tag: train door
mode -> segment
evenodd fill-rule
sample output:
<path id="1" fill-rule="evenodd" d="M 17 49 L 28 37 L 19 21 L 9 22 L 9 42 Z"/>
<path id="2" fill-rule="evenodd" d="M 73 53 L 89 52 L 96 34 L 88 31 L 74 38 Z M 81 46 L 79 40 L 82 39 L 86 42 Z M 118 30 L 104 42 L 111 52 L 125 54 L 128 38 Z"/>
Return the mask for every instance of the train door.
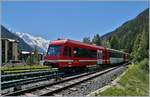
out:
<path id="1" fill-rule="evenodd" d="M 79 66 L 79 58 L 80 60 L 79 55 L 79 48 L 78 47 L 74 47 L 73 50 L 73 63 L 75 66 Z"/>
<path id="2" fill-rule="evenodd" d="M 72 59 L 72 48 L 68 46 L 65 46 L 64 49 L 64 54 L 62 54 L 66 57 L 70 59 L 71 57 Z"/>
<path id="3" fill-rule="evenodd" d="M 64 46 L 64 50 L 63 55 L 65 59 L 68 64 L 69 67 L 73 66 L 72 65 L 72 60 L 73 62 L 72 57 L 72 48 L 69 46 Z"/>
<path id="4" fill-rule="evenodd" d="M 126 52 L 124 55 L 124 61 L 127 62 L 128 60 L 128 54 Z"/>
<path id="5" fill-rule="evenodd" d="M 97 53 L 97 64 L 103 64 L 103 51 L 102 50 L 98 50 Z"/>
<path id="6" fill-rule="evenodd" d="M 104 61 L 105 59 L 105 64 L 110 64 L 109 51 L 106 47 L 105 52 L 105 56 Z"/>

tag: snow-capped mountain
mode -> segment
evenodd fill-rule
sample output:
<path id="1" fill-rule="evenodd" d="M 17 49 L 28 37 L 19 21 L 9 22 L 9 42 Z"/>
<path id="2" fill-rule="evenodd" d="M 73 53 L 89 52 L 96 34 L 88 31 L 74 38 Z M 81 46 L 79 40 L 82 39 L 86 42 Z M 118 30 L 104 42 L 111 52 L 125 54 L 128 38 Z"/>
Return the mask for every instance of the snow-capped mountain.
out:
<path id="1" fill-rule="evenodd" d="M 46 52 L 47 48 L 48 48 L 48 43 L 49 45 L 50 40 L 47 40 L 41 37 L 37 37 L 33 36 L 28 33 L 20 32 L 15 32 L 15 34 L 19 36 L 21 38 L 28 44 L 34 48 L 36 46 L 40 52 Z"/>

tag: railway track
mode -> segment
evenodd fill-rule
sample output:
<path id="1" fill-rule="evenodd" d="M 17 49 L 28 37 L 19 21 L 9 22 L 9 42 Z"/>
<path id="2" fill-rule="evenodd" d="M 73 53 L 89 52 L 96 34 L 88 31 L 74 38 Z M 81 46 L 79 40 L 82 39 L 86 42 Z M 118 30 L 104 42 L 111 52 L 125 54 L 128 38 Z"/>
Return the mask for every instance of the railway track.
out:
<path id="1" fill-rule="evenodd" d="M 26 73 L 28 74 L 26 75 L 19 75 L 19 79 L 18 76 L 9 76 L 13 79 L 15 80 L 2 81 L 1 84 L 1 88 L 2 90 L 5 89 L 11 88 L 14 87 L 18 86 L 16 87 L 20 86 L 21 88 L 21 85 L 29 84 L 42 81 L 49 80 L 56 77 L 62 77 L 62 78 L 78 74 L 83 73 L 83 72 L 74 73 L 66 74 L 63 72 L 47 72 L 41 73 L 43 72 L 39 73 L 40 75 L 35 74 L 38 76 L 35 77 L 35 75 L 34 76 L 30 76 L 34 74 Z"/>
<path id="2" fill-rule="evenodd" d="M 45 75 L 52 74 L 52 71 L 37 71 L 35 72 L 29 72 L 23 73 L 13 74 L 9 74 L 1 75 L 1 80 L 2 82 L 5 81 L 13 80 L 26 78 L 31 77 L 33 77 L 41 75 Z"/>
<path id="3" fill-rule="evenodd" d="M 47 73 L 47 75 L 34 77 L 25 78 L 14 80 L 1 82 L 1 89 L 5 89 L 13 87 L 20 86 L 26 84 L 37 82 L 51 79 L 52 78 L 55 76 L 56 76 L 55 72 L 53 75 L 52 73 L 48 75 Z M 62 73 L 57 73 L 57 76 L 59 75 L 60 76 L 65 75 Z"/>
<path id="4" fill-rule="evenodd" d="M 85 73 L 69 77 L 65 78 L 64 78 L 60 81 L 52 83 L 50 83 L 39 86 L 28 89 L 26 89 L 18 91 L 13 92 L 6 94 L 3 95 L 8 96 L 13 96 L 26 95 L 24 94 L 29 93 L 33 95 L 43 96 L 52 95 L 60 91 L 68 88 L 83 82 L 91 79 L 104 74 L 117 68 L 121 66 L 115 66 L 117 67 L 113 67 L 102 71 L 94 71 L 89 73 Z"/>

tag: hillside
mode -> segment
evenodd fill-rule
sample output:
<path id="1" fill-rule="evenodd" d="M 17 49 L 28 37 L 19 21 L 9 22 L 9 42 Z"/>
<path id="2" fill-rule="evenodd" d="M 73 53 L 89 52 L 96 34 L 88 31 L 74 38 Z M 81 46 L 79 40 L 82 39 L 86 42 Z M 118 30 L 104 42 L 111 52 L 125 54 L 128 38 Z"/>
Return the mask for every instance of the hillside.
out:
<path id="1" fill-rule="evenodd" d="M 117 42 L 115 50 L 116 49 L 123 50 L 129 53 L 130 53 L 135 50 L 133 50 L 135 42 L 135 41 L 140 33 L 142 35 L 145 31 L 147 35 L 144 39 L 148 39 L 149 23 L 149 9 L 147 9 L 145 10 L 133 19 L 126 22 L 118 28 L 115 30 L 102 36 L 101 38 L 104 40 L 110 41 L 110 43 L 112 38 L 113 40 L 114 36 L 118 42 Z M 148 40 L 147 43 L 148 45 Z M 114 43 L 113 45 L 115 45 Z"/>
<path id="2" fill-rule="evenodd" d="M 33 48 L 29 45 L 22 39 L 16 35 L 11 32 L 3 26 L 1 26 L 1 37 L 3 38 L 7 38 L 14 39 L 19 41 L 19 45 L 18 45 L 20 50 L 25 51 L 32 51 Z"/>
<path id="3" fill-rule="evenodd" d="M 147 9 L 145 10 L 133 19 L 129 21 L 125 22 L 125 23 L 115 30 L 102 36 L 102 43 L 109 43 L 109 45 L 107 44 L 102 44 L 102 45 L 115 49 L 122 50 L 129 53 L 131 55 L 130 57 L 132 61 L 132 63 L 129 67 L 126 72 L 119 77 L 117 81 L 114 81 L 115 84 L 110 84 L 109 87 L 107 85 L 106 87 L 95 92 L 90 94 L 92 96 L 148 96 L 149 94 L 149 63 L 148 65 L 149 57 L 149 9 Z"/>

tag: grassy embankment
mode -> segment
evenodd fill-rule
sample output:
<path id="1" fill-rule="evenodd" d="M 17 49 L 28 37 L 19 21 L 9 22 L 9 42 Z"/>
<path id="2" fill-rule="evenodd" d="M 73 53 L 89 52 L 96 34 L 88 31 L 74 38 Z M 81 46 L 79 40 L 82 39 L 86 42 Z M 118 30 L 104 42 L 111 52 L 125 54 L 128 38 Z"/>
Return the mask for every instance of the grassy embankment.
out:
<path id="1" fill-rule="evenodd" d="M 130 65 L 126 73 L 122 76 L 121 77 L 119 81 L 117 81 L 117 84 L 106 89 L 106 90 L 93 94 L 91 95 L 98 96 L 148 96 L 149 94 L 149 74 L 148 70 L 145 69 L 145 67 L 147 68 L 145 64 L 147 64 L 148 60 L 146 59 L 144 60 L 138 64 Z"/>
<path id="2" fill-rule="evenodd" d="M 1 70 L 6 73 L 11 73 L 24 72 L 37 71 L 50 70 L 52 69 L 47 66 L 37 65 L 30 65 L 32 66 L 28 65 L 24 65 L 26 66 L 22 65 L 20 66 L 14 66 L 16 67 L 9 66 L 1 67 Z"/>

